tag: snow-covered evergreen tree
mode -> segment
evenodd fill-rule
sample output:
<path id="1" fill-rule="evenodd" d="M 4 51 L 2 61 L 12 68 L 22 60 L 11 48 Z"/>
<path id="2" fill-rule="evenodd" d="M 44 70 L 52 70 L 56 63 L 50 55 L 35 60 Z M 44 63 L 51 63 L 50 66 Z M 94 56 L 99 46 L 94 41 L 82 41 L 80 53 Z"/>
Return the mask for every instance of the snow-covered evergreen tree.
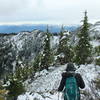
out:
<path id="1" fill-rule="evenodd" d="M 10 84 L 5 88 L 9 91 L 7 98 L 7 100 L 17 100 L 17 97 L 26 91 L 25 90 L 25 89 L 23 85 L 23 81 L 19 78 L 21 76 L 18 77 L 16 73 L 12 74 L 9 75 L 9 80 L 8 80 Z"/>
<path id="2" fill-rule="evenodd" d="M 88 22 L 87 11 L 85 11 L 85 14 L 82 27 L 79 34 L 78 33 L 79 41 L 75 49 L 76 56 L 75 54 L 76 58 L 75 56 L 75 62 L 79 65 L 80 64 L 84 64 L 90 62 L 88 61 L 90 56 L 91 56 L 91 50 L 92 46 L 90 44 L 89 39 L 90 41 L 89 32 L 89 26 Z"/>
<path id="3" fill-rule="evenodd" d="M 62 52 L 62 50 L 63 44 L 62 39 L 64 35 L 63 32 L 64 34 L 64 28 L 62 24 L 61 30 L 59 34 L 60 35 L 59 38 L 59 44 L 58 51 L 57 49 L 58 54 Z"/>
<path id="4" fill-rule="evenodd" d="M 57 52 L 58 55 L 60 55 L 58 58 L 61 64 L 62 63 L 66 63 L 72 61 L 73 51 L 71 48 L 72 47 L 68 44 L 69 36 L 68 32 L 64 31 L 64 27 L 62 26 L 60 33 L 59 42 L 59 46 Z"/>
<path id="5" fill-rule="evenodd" d="M 41 53 L 37 55 L 34 60 L 33 65 L 33 71 L 35 72 L 40 70 L 41 68 L 41 62 L 42 54 Z"/>
<path id="6" fill-rule="evenodd" d="M 40 68 L 41 66 L 40 70 L 45 69 L 43 68 L 47 69 L 48 69 L 48 68 L 53 61 L 53 53 L 51 49 L 50 42 L 50 40 L 51 34 L 50 34 L 48 26 L 47 27 L 46 36 L 44 42 L 44 49 L 41 57 L 41 61 Z"/>

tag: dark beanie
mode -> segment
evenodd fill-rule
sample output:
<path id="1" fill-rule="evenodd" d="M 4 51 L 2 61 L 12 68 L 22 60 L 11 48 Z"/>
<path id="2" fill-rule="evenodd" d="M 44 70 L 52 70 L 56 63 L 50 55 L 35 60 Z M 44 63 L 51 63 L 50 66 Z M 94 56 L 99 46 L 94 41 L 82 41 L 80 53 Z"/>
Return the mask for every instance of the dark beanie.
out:
<path id="1" fill-rule="evenodd" d="M 75 71 L 77 69 L 75 68 L 73 63 L 68 63 L 67 66 L 66 71 Z"/>

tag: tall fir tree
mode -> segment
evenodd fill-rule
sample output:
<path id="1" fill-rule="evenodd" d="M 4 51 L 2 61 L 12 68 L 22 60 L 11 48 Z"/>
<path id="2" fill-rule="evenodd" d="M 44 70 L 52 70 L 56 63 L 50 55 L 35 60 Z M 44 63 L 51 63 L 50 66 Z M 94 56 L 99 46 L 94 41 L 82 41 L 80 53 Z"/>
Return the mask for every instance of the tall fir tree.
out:
<path id="1" fill-rule="evenodd" d="M 61 26 L 60 35 L 60 40 L 63 36 L 63 34 L 65 30 L 64 29 L 64 25 Z"/>
<path id="2" fill-rule="evenodd" d="M 61 28 L 59 40 L 59 46 L 57 52 L 59 54 L 63 54 L 63 57 L 58 57 L 59 60 L 61 64 L 64 63 L 71 62 L 73 54 L 72 50 L 69 44 L 68 45 L 69 35 L 67 34 L 68 33 L 64 31 L 64 27 L 62 26 Z"/>
<path id="3" fill-rule="evenodd" d="M 7 98 L 7 100 L 17 100 L 17 97 L 22 94 L 25 93 L 25 90 L 22 79 L 19 77 L 21 77 L 20 72 L 14 72 L 16 73 L 12 73 L 8 75 L 8 80 L 10 84 L 7 86 L 6 87 L 6 88 L 9 92 Z M 18 75 L 19 75 L 19 76 L 18 77 Z"/>
<path id="4" fill-rule="evenodd" d="M 78 65 L 88 63 L 89 62 L 89 58 L 91 55 L 91 49 L 92 47 L 89 41 L 90 41 L 89 32 L 89 26 L 88 22 L 87 11 L 85 11 L 85 13 L 83 14 L 85 14 L 82 27 L 79 34 L 78 33 L 79 41 L 75 49 L 75 53 L 76 53 L 75 57 L 75 61 Z"/>
<path id="5" fill-rule="evenodd" d="M 41 58 L 41 65 L 40 63 L 41 70 L 45 68 L 45 69 L 49 69 L 48 68 L 53 61 L 53 55 L 50 45 L 50 40 L 51 34 L 50 34 L 48 26 L 47 25 L 46 36 L 44 42 L 44 48 Z"/>
<path id="6" fill-rule="evenodd" d="M 35 58 L 33 64 L 33 68 L 34 72 L 39 71 L 41 68 L 41 62 L 42 54 L 40 52 Z"/>
<path id="7" fill-rule="evenodd" d="M 59 55 L 62 51 L 63 43 L 62 40 L 63 35 L 64 36 L 63 32 L 64 34 L 64 26 L 62 24 L 61 30 L 59 34 L 59 46 L 57 52 Z"/>

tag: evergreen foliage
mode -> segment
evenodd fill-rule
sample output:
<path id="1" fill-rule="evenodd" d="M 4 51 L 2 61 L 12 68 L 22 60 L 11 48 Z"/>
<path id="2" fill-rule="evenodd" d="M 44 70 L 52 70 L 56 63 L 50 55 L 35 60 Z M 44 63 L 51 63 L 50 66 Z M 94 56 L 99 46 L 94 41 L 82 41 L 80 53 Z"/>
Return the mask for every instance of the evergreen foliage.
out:
<path id="1" fill-rule="evenodd" d="M 60 40 L 63 36 L 64 30 L 64 26 L 62 24 L 60 32 Z"/>
<path id="2" fill-rule="evenodd" d="M 95 84 L 97 90 L 100 89 L 100 78 L 98 77 L 94 80 L 96 81 L 93 81 Z"/>
<path id="3" fill-rule="evenodd" d="M 0 81 L 0 100 L 6 100 L 6 95 L 7 97 L 8 90 L 5 89 L 3 85 L 3 83 L 4 82 Z"/>
<path id="4" fill-rule="evenodd" d="M 9 91 L 7 99 L 9 100 L 13 100 L 13 99 L 18 97 L 20 95 L 25 92 L 24 86 L 22 82 L 23 82 L 21 79 L 20 77 L 19 79 L 20 75 L 18 78 L 17 74 L 13 74 L 9 75 L 9 79 L 8 77 L 10 84 L 11 85 L 9 85 L 5 88 Z"/>
<path id="5" fill-rule="evenodd" d="M 89 39 L 90 41 L 89 35 L 89 31 L 88 33 L 89 29 L 89 27 L 87 13 L 85 10 L 85 17 L 84 18 L 82 27 L 79 34 L 78 33 L 79 41 L 75 49 L 75 53 L 76 53 L 75 57 L 75 61 L 78 65 L 88 63 L 89 61 L 88 62 L 90 55 L 91 57 L 91 52 L 92 46 L 90 44 Z"/>
<path id="6" fill-rule="evenodd" d="M 15 77 L 19 80 L 21 81 L 25 81 L 27 79 L 31 76 L 33 71 L 33 67 L 28 67 L 30 66 L 27 67 L 26 65 L 25 67 L 21 68 L 23 67 L 17 67 L 15 72 L 14 77 Z"/>
<path id="7" fill-rule="evenodd" d="M 32 68 L 34 67 L 20 67 L 18 66 L 15 71 L 15 72 L 10 74 L 6 76 L 6 80 L 4 81 L 11 83 L 9 85 L 5 87 L 8 91 L 9 91 L 7 96 L 7 100 L 17 100 L 17 97 L 25 92 L 25 88 L 24 87 L 23 82 L 31 76 L 33 71 Z"/>
<path id="8" fill-rule="evenodd" d="M 5 46 L 6 45 L 2 43 L 2 45 L 0 42 L 0 78 L 2 78 L 4 74 L 4 71 L 6 73 L 5 69 L 8 69 L 6 67 L 9 66 L 9 68 L 7 72 L 10 72 L 11 71 L 13 67 L 12 64 L 11 64 L 14 59 L 13 54 L 11 54 L 12 50 L 11 51 L 12 45 L 10 42 L 9 44 Z M 8 59 L 9 59 L 9 60 L 8 61 Z M 7 63 L 7 66 L 6 65 Z"/>
<path id="9" fill-rule="evenodd" d="M 46 36 L 44 42 L 44 49 L 42 54 L 41 55 L 41 59 L 40 70 L 44 69 L 48 69 L 48 68 L 53 61 L 53 55 L 50 44 L 50 38 L 51 36 L 49 30 L 47 25 L 47 27 Z"/>
<path id="10" fill-rule="evenodd" d="M 64 28 L 62 24 L 61 30 L 59 34 L 60 35 L 59 40 L 59 45 L 57 53 L 59 54 L 62 53 L 63 50 L 62 50 L 64 46 L 65 46 L 68 39 L 66 38 L 62 39 L 64 35 L 63 32 L 64 34 Z"/>
<path id="11" fill-rule="evenodd" d="M 42 54 L 38 54 L 35 58 L 32 66 L 33 66 L 33 71 L 35 72 L 40 70 L 41 68 L 40 64 L 41 66 L 41 62 Z"/>
<path id="12" fill-rule="evenodd" d="M 59 46 L 57 52 L 58 56 L 59 55 L 63 54 L 63 57 L 59 56 L 61 57 L 58 57 L 58 58 L 61 64 L 62 62 L 62 64 L 65 63 L 72 61 L 73 55 L 73 51 L 72 47 L 68 44 L 69 38 L 68 34 L 64 34 L 64 27 L 62 26 L 59 39 Z"/>
<path id="13" fill-rule="evenodd" d="M 100 66 L 100 58 L 99 58 L 95 60 L 95 64 Z"/>
<path id="14" fill-rule="evenodd" d="M 96 46 L 95 49 L 95 54 L 98 56 L 100 56 L 100 46 Z"/>

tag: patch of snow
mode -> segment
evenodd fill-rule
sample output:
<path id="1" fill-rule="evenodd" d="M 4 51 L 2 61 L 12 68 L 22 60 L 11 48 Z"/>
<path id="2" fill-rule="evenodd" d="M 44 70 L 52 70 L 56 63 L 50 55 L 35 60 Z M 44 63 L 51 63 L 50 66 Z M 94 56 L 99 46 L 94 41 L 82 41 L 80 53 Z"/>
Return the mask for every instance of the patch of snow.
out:
<path id="1" fill-rule="evenodd" d="M 100 56 L 97 56 L 96 59 L 99 59 L 100 57 Z"/>
<path id="2" fill-rule="evenodd" d="M 40 72 L 40 76 L 43 76 L 48 74 L 48 71 L 45 69 Z"/>
<path id="3" fill-rule="evenodd" d="M 7 80 L 6 84 L 5 84 L 1 86 L 6 87 L 10 85 L 10 82 L 8 81 Z"/>
<path id="4" fill-rule="evenodd" d="M 52 66 L 47 69 L 51 70 L 54 70 L 55 68 L 56 67 Z"/>
<path id="5" fill-rule="evenodd" d="M 64 53 L 60 53 L 60 54 L 56 56 L 58 57 L 62 57 L 63 59 L 65 55 L 64 54 Z"/>
<path id="6" fill-rule="evenodd" d="M 92 41 L 90 41 L 90 42 L 93 47 L 100 46 L 100 42 L 96 40 Z"/>
<path id="7" fill-rule="evenodd" d="M 60 92 L 61 93 L 57 92 L 57 89 L 60 83 L 62 75 L 61 77 L 61 75 L 64 70 L 65 70 L 66 66 L 67 65 L 63 65 L 61 66 L 56 68 L 51 72 L 47 72 L 49 73 L 39 77 L 37 77 L 37 79 L 32 82 L 33 83 L 27 85 L 27 91 L 31 92 L 31 94 L 27 92 L 27 93 L 18 97 L 18 100 L 36 100 L 34 99 L 39 100 L 58 100 L 59 97 L 59 100 L 63 100 L 63 94 L 64 93 Z M 100 72 L 100 66 L 96 66 L 93 64 L 90 64 L 86 65 L 81 65 L 79 69 L 78 68 L 76 72 L 80 73 L 84 80 L 86 86 L 84 90 L 85 91 L 89 91 L 93 98 L 95 98 L 90 86 L 93 79 L 94 80 L 95 80 Z M 96 89 L 94 92 L 96 93 Z M 82 97 L 83 98 L 84 98 L 83 94 Z M 75 66 L 76 68 L 78 67 L 76 66 Z M 45 70 L 44 73 L 46 72 Z M 100 97 L 99 93 L 98 94 Z M 41 73 L 43 73 L 42 71 Z M 85 98 L 84 100 L 86 100 Z"/>
<path id="8" fill-rule="evenodd" d="M 70 35 L 70 32 L 68 31 L 63 33 L 65 35 Z"/>
<path id="9" fill-rule="evenodd" d="M 64 36 L 60 39 L 62 40 L 66 38 L 66 36 Z"/>
<path id="10" fill-rule="evenodd" d="M 52 48 L 56 48 L 58 46 L 59 42 L 59 36 L 54 36 L 52 37 L 51 38 L 51 43 L 50 44 Z"/>

